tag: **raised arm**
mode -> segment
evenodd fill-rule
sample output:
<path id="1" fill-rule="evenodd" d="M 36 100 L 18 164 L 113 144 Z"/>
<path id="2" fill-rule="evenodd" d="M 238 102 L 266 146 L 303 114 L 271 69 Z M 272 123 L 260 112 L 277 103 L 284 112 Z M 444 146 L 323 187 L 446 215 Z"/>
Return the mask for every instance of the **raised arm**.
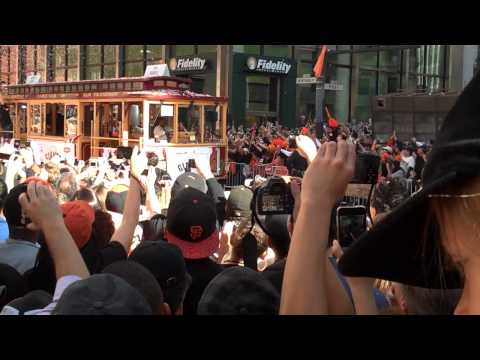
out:
<path id="1" fill-rule="evenodd" d="M 308 168 L 302 181 L 301 202 L 300 210 L 294 228 L 289 254 L 286 265 L 283 284 L 280 314 L 328 314 L 327 283 L 327 247 L 331 214 L 332 209 L 337 199 L 343 196 L 347 185 L 354 173 L 355 159 L 355 148 L 353 144 L 348 144 L 342 140 L 337 143 L 330 142 L 322 146 Z"/>
<path id="2" fill-rule="evenodd" d="M 123 245 L 127 254 L 129 253 L 136 227 L 138 223 L 140 212 L 141 194 L 144 188 L 144 186 L 140 179 L 140 175 L 143 170 L 147 168 L 147 159 L 144 153 L 138 154 L 138 149 L 136 146 L 133 150 L 131 161 L 131 169 L 130 184 L 124 209 L 122 221 L 119 227 L 112 236 L 111 241 L 116 241 Z"/>
<path id="3" fill-rule="evenodd" d="M 22 208 L 32 221 L 28 226 L 31 229 L 41 230 L 44 234 L 47 245 L 55 266 L 56 278 L 59 279 L 68 275 L 74 275 L 83 278 L 87 278 L 89 274 L 88 270 L 80 253 L 77 246 L 65 225 L 62 212 L 52 192 L 45 186 L 33 182 L 28 185 L 27 192 L 20 195 L 19 200 Z"/>

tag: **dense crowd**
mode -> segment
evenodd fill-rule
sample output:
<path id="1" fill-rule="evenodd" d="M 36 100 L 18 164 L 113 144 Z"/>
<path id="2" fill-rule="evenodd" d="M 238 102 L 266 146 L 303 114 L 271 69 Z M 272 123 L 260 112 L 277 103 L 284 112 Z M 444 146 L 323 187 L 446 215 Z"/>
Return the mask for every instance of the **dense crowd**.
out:
<path id="1" fill-rule="evenodd" d="M 480 112 L 472 97 L 480 91 L 480 76 L 476 76 L 447 118 L 434 146 L 415 141 L 400 142 L 395 133 L 382 141 L 373 137 L 370 121 L 343 127 L 332 117 L 322 126 L 306 123 L 294 130 L 266 122 L 247 128 L 229 128 L 230 160 L 253 168 L 261 163 L 286 167 L 290 176 L 284 176 L 294 200 L 293 211 L 288 214 L 266 216 L 260 220 L 255 214 L 256 189 L 267 179 L 257 179 L 227 191 L 212 173 L 208 159 L 195 158 L 195 168 L 172 180 L 155 155 L 134 147 L 130 160 L 118 151 L 87 162 L 55 156 L 45 163 L 37 163 L 29 146 L 20 146 L 0 168 L 0 202 L 4 218 L 0 222 L 0 309 L 4 315 L 97 314 L 167 315 L 326 314 L 445 314 L 478 312 L 476 293 L 477 254 L 469 249 L 476 246 L 479 184 L 477 180 L 479 164 L 477 147 L 480 130 L 474 115 Z M 357 156 L 361 152 L 377 154 L 381 160 L 370 206 L 368 230 L 349 248 L 342 248 L 337 240 L 329 241 L 332 208 L 344 195 L 354 173 Z M 408 187 L 412 182 L 419 190 L 412 195 Z"/>

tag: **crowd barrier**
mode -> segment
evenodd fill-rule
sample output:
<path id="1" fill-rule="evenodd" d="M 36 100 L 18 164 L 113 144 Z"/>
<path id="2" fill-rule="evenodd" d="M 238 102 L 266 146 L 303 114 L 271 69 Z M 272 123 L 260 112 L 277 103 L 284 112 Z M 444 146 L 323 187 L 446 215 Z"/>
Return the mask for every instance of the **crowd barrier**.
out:
<path id="1" fill-rule="evenodd" d="M 260 176 L 264 178 L 268 178 L 274 176 L 289 176 L 288 169 L 284 166 L 276 166 L 272 164 L 258 164 L 254 166 L 251 166 L 248 164 L 233 162 L 227 162 L 225 170 L 226 176 L 225 184 L 225 188 L 230 189 L 244 185 L 246 179 L 253 179 L 257 176 Z"/>
<path id="2" fill-rule="evenodd" d="M 226 162 L 226 172 L 225 188 L 229 190 L 244 185 L 246 179 L 254 179 L 257 175 L 266 178 L 274 176 L 288 176 L 288 169 L 283 166 L 275 166 L 271 164 L 259 164 L 255 166 L 251 166 L 247 164 L 234 162 Z M 345 196 L 344 201 L 350 205 L 355 206 L 368 206 L 368 198 L 351 196 Z M 409 179 L 407 181 L 407 190 L 410 196 L 420 189 L 420 185 L 415 180 Z"/>

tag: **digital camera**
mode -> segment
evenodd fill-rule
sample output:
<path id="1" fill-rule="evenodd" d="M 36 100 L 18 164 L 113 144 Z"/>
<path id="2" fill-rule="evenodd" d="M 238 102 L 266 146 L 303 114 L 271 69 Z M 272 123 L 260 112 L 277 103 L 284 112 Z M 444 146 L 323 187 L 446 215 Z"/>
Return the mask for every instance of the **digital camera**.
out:
<path id="1" fill-rule="evenodd" d="M 294 206 L 294 199 L 289 186 L 281 177 L 272 177 L 261 185 L 260 186 L 257 191 L 256 203 L 258 215 L 269 215 L 288 214 L 292 214 Z"/>

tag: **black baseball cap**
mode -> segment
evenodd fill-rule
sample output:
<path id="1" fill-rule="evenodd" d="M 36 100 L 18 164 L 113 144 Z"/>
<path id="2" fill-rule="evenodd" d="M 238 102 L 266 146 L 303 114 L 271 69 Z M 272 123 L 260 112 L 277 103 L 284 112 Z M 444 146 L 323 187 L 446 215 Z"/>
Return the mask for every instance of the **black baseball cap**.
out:
<path id="1" fill-rule="evenodd" d="M 186 293 L 192 281 L 190 276 L 187 271 L 185 262 L 181 250 L 176 246 L 163 241 L 144 241 L 129 255 L 129 260 L 138 262 L 150 271 L 156 279 L 163 292 L 166 304 L 167 302 L 174 313 L 183 302 Z"/>
<path id="2" fill-rule="evenodd" d="M 24 295 L 27 291 L 27 284 L 25 280 L 22 276 L 16 269 L 11 266 L 7 264 L 0 264 L 0 309 L 11 301 L 15 299 Z"/>
<path id="3" fill-rule="evenodd" d="M 173 186 L 171 192 L 173 198 L 182 190 L 187 188 L 191 188 L 196 189 L 206 194 L 208 189 L 206 182 L 204 178 L 197 174 L 192 172 L 185 172 L 176 179 Z"/>
<path id="4" fill-rule="evenodd" d="M 14 312 L 18 315 L 23 315 L 28 312 L 31 311 L 46 308 L 53 300 L 52 295 L 45 291 L 41 290 L 36 290 L 28 293 L 24 296 L 16 299 L 7 304 L 10 309 L 10 311 Z"/>
<path id="5" fill-rule="evenodd" d="M 227 201 L 226 202 L 226 217 L 228 218 L 251 217 L 251 202 L 253 198 L 253 192 L 248 188 L 244 186 L 239 186 L 241 187 L 235 188 L 231 191 Z"/>
<path id="6" fill-rule="evenodd" d="M 122 261 L 117 261 L 107 266 L 101 273 L 116 275 L 124 280 L 143 295 L 149 304 L 154 314 L 160 314 L 164 300 L 163 292 L 152 273 L 140 263 L 126 260 L 120 260 Z"/>
<path id="7" fill-rule="evenodd" d="M 10 229 L 17 227 L 23 227 L 26 225 L 22 223 L 22 209 L 20 204 L 18 200 L 21 194 L 27 191 L 27 183 L 23 183 L 18 185 L 11 189 L 7 196 L 5 200 L 4 209 L 4 215 L 6 219 L 8 225 Z"/>
<path id="8" fill-rule="evenodd" d="M 214 278 L 205 289 L 198 305 L 198 315 L 278 315 L 280 302 L 280 295 L 271 283 L 259 273 L 246 267 L 232 267 L 223 271 Z"/>
<path id="9" fill-rule="evenodd" d="M 95 274 L 86 279 L 75 282 L 65 289 L 56 306 L 52 314 L 57 315 L 152 315 L 152 311 L 151 307 L 143 295 L 124 280 L 117 276 L 110 274 Z"/>
<path id="10" fill-rule="evenodd" d="M 198 259 L 207 258 L 213 254 L 218 248 L 219 244 L 219 238 L 216 225 L 217 217 L 215 203 L 211 197 L 196 189 L 192 188 L 186 188 L 177 194 L 170 204 L 167 215 L 167 226 L 166 237 L 168 242 L 178 246 L 186 259 Z"/>
<path id="11" fill-rule="evenodd" d="M 105 203 L 107 210 L 110 211 L 117 213 L 123 214 L 124 209 L 126 202 L 128 191 L 124 191 L 120 192 L 109 191 L 106 196 Z"/>

